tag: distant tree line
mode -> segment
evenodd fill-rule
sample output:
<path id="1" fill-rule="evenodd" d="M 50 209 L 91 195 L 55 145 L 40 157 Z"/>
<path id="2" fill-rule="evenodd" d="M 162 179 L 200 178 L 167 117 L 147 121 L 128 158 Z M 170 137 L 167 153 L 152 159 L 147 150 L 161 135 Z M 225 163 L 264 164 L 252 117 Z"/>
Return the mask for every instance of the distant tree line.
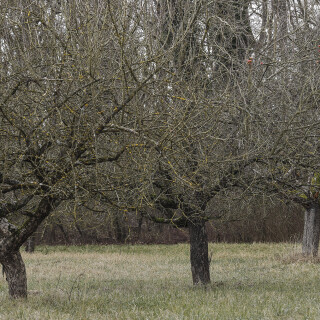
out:
<path id="1" fill-rule="evenodd" d="M 54 214 L 43 223 L 25 245 L 25 251 L 33 252 L 35 245 L 59 245 L 118 244 L 172 244 L 189 242 L 189 235 L 185 228 L 176 228 L 171 225 L 161 224 L 154 222 L 147 217 L 133 211 L 121 215 L 116 212 L 101 212 L 100 215 L 84 210 L 79 210 L 76 219 L 72 213 L 57 210 Z M 282 203 L 274 203 L 270 208 L 265 203 L 261 208 L 261 203 L 257 200 L 244 208 L 235 208 L 236 212 L 231 211 L 227 214 L 223 215 L 220 219 L 212 220 L 206 225 L 209 242 L 223 242 L 234 243 L 245 242 L 249 243 L 256 242 L 300 242 L 302 239 L 304 224 L 302 211 L 299 206 L 292 206 Z"/>

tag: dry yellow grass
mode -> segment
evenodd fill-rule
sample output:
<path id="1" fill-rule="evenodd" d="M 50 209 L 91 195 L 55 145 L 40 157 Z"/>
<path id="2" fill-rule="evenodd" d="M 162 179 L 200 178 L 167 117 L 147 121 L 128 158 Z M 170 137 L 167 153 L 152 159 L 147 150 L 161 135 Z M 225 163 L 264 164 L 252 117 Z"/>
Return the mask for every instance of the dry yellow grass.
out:
<path id="1" fill-rule="evenodd" d="M 13 301 L 8 298 L 6 284 L 3 278 L 0 282 L 0 300 L 1 306 L 0 319 L 56 319 L 168 319 L 320 319 L 320 279 L 319 264 L 307 261 L 286 258 L 290 253 L 295 254 L 297 249 L 293 244 L 213 244 L 209 246 L 213 254 L 211 269 L 213 284 L 205 288 L 192 288 L 188 245 L 120 246 L 56 247 L 40 248 L 32 255 L 24 254 L 29 280 L 29 299 L 25 301 Z"/>

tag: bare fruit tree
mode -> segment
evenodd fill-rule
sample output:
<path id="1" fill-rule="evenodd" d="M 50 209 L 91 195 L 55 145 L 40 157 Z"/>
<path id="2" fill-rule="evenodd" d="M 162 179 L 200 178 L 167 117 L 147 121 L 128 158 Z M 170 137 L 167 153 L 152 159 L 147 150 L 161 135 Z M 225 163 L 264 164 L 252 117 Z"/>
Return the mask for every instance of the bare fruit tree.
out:
<path id="1" fill-rule="evenodd" d="M 319 3 L 315 1 L 306 2 L 296 1 L 291 2 L 283 1 L 264 1 L 261 6 L 253 2 L 252 11 L 256 21 L 260 21 L 260 26 L 254 30 L 259 43 L 254 53 L 254 59 L 252 69 L 252 87 L 251 102 L 261 106 L 260 116 L 265 122 L 264 126 L 265 132 L 272 139 L 267 139 L 269 148 L 266 144 L 263 169 L 255 169 L 260 175 L 253 187 L 257 190 L 262 191 L 266 194 L 275 194 L 286 201 L 292 201 L 301 205 L 305 208 L 305 223 L 302 250 L 304 255 L 317 255 L 319 242 L 320 226 L 320 218 L 318 194 L 319 190 L 318 176 L 319 168 L 318 156 L 319 152 L 319 119 L 318 112 L 319 104 L 318 100 L 319 80 L 317 76 L 319 69 Z"/>
<path id="2" fill-rule="evenodd" d="M 165 52 L 168 66 L 157 75 L 159 82 L 156 88 L 159 97 L 152 107 L 158 116 L 159 129 L 154 139 L 161 142 L 161 156 L 148 163 L 150 176 L 145 175 L 145 189 L 141 196 L 149 206 L 148 214 L 151 219 L 157 222 L 171 224 L 176 227 L 188 227 L 190 236 L 190 258 L 193 284 L 206 284 L 210 282 L 208 246 L 205 224 L 209 220 L 219 215 L 219 209 L 210 213 L 208 209 L 213 199 L 219 196 L 229 197 L 229 193 L 242 187 L 243 174 L 249 166 L 258 160 L 254 151 L 256 146 L 247 144 L 248 125 L 247 114 L 242 105 L 242 93 L 249 89 L 250 70 L 245 58 L 252 44 L 252 35 L 249 18 L 248 3 L 244 2 L 240 4 L 233 1 L 221 1 L 214 5 L 201 1 L 156 1 L 149 9 L 153 28 L 144 32 L 154 35 L 151 47 L 159 47 Z M 161 134 L 165 130 L 167 134 Z"/>
<path id="3" fill-rule="evenodd" d="M 137 132 L 143 124 L 142 105 L 137 103 L 157 72 L 153 62 L 156 57 L 141 59 L 140 31 L 137 27 L 139 20 L 126 1 L 3 1 L 0 6 L 1 13 L 0 54 L 2 66 L 0 73 L 1 89 L 0 110 L 1 114 L 0 189 L 1 195 L 0 218 L 0 260 L 9 285 L 9 294 L 13 297 L 27 297 L 27 282 L 24 264 L 18 249 L 34 232 L 44 219 L 62 203 L 76 199 L 79 203 L 99 177 L 101 169 L 108 179 L 104 181 L 104 188 L 111 190 L 116 198 L 117 182 L 125 180 L 121 167 L 122 156 L 130 153 L 130 146 L 138 144 L 139 136 L 121 128 L 133 126 Z M 121 21 L 121 29 L 116 29 L 112 21 Z M 125 165 L 130 166 L 130 156 L 125 159 Z M 127 56 L 129 50 L 132 56 Z"/>

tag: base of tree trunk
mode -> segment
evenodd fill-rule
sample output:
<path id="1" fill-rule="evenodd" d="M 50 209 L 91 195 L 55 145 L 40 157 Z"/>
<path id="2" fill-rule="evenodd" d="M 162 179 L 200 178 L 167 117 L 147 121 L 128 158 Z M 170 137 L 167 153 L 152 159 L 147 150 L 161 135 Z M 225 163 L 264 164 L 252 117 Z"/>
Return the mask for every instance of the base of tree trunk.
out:
<path id="1" fill-rule="evenodd" d="M 196 221 L 190 221 L 188 227 L 189 227 L 190 241 L 190 258 L 193 284 L 196 285 L 200 284 L 205 285 L 210 283 L 210 264 L 208 254 L 208 243 L 206 229 L 204 220 L 200 220 Z"/>
<path id="2" fill-rule="evenodd" d="M 320 234 L 320 208 L 319 203 L 315 202 L 308 207 L 305 212 L 304 225 L 303 239 L 302 244 L 302 254 L 306 256 L 312 256 L 314 257 L 318 255 L 319 242 Z"/>
<path id="3" fill-rule="evenodd" d="M 10 297 L 15 298 L 27 298 L 27 279 L 25 265 L 22 259 L 20 252 L 12 252 L 1 259 L 1 263 L 3 267 L 3 271 L 6 277 L 8 283 L 9 289 L 9 293 Z"/>

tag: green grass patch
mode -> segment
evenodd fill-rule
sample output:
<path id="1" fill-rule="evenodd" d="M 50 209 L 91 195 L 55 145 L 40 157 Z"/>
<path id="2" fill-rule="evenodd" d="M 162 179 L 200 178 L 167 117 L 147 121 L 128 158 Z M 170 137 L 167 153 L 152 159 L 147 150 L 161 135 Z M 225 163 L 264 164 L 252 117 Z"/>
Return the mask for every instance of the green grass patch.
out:
<path id="1" fill-rule="evenodd" d="M 229 319 L 320 319 L 320 265 L 317 260 L 312 261 L 292 258 L 298 251 L 297 245 L 289 244 L 211 244 L 209 250 L 212 254 L 211 274 L 212 284 L 206 287 L 192 287 L 189 260 L 189 246 L 184 244 L 174 245 L 74 246 L 38 247 L 34 254 L 22 253 L 26 263 L 29 282 L 29 297 L 27 301 L 14 301 L 8 298 L 7 285 L 3 278 L 0 282 L 0 319 L 55 319 L 118 319 Z"/>

